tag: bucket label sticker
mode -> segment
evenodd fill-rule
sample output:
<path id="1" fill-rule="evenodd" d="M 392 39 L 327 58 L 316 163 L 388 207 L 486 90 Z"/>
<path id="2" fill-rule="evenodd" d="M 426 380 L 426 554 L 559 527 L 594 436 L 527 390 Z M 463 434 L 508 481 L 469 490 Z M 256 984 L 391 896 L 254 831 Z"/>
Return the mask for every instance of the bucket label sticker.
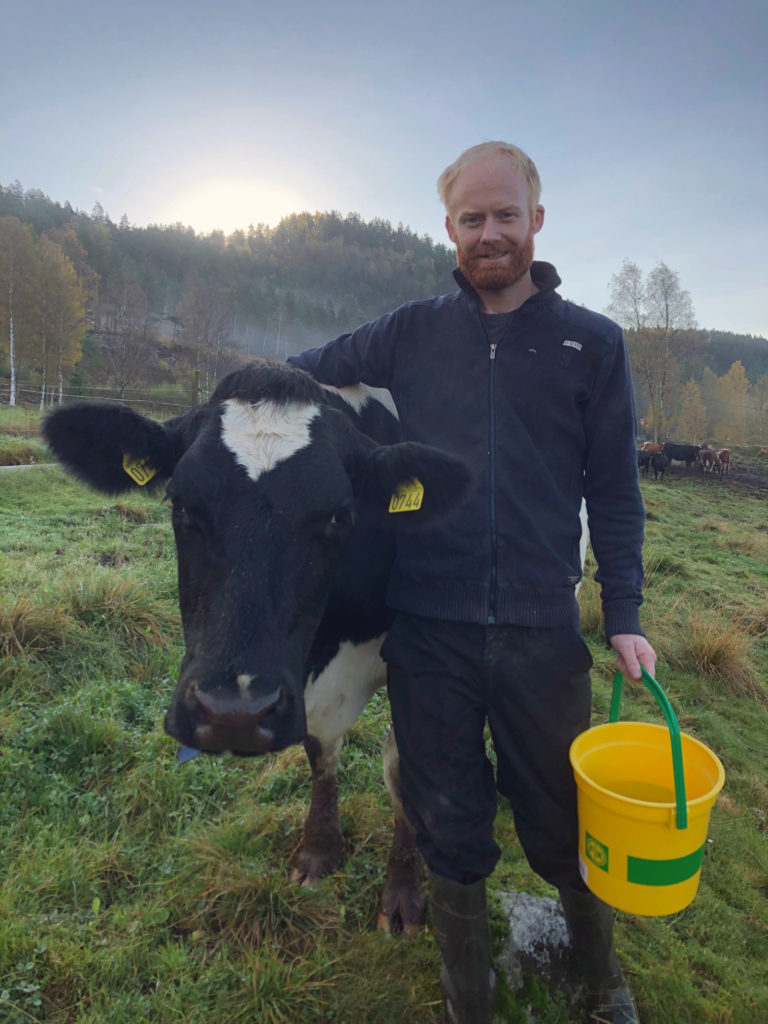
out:
<path id="1" fill-rule="evenodd" d="M 682 857 L 662 860 L 658 860 L 629 856 L 627 866 L 627 882 L 648 886 L 670 886 L 686 881 L 698 873 L 701 869 L 705 844 L 698 849 Z"/>
<path id="2" fill-rule="evenodd" d="M 585 832 L 585 850 L 587 858 L 596 866 L 607 873 L 609 866 L 609 848 L 605 844 L 594 838 L 589 832 Z"/>

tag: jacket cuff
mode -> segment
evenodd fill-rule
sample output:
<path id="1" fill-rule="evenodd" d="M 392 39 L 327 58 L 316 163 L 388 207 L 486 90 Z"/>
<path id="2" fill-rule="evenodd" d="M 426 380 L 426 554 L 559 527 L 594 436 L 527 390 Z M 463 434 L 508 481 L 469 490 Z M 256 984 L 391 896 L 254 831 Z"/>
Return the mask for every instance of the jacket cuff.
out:
<path id="1" fill-rule="evenodd" d="M 631 601 L 615 601 L 604 605 L 605 632 L 606 640 L 617 634 L 645 635 L 640 625 L 639 612 L 639 605 Z"/>

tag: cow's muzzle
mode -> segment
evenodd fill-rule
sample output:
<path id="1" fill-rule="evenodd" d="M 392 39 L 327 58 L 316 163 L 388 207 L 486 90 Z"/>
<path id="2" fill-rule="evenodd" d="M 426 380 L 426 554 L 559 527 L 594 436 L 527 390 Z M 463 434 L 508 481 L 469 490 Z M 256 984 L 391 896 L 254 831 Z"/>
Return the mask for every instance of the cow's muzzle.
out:
<path id="1" fill-rule="evenodd" d="M 286 686 L 279 684 L 270 692 L 257 694 L 220 687 L 204 690 L 192 683 L 182 704 L 166 716 L 166 730 L 185 745 L 207 752 L 220 752 L 229 751 L 241 755 L 255 755 L 280 749 L 303 738 L 304 721 L 294 722 Z"/>
<path id="2" fill-rule="evenodd" d="M 198 723 L 195 728 L 195 744 L 202 750 L 226 750 L 248 752 L 262 752 L 272 749 L 275 738 L 274 730 L 265 723 L 270 714 L 279 713 L 283 691 L 282 687 L 277 687 L 272 693 L 247 699 L 236 698 L 225 691 L 199 692 L 197 696 L 197 711 Z"/>

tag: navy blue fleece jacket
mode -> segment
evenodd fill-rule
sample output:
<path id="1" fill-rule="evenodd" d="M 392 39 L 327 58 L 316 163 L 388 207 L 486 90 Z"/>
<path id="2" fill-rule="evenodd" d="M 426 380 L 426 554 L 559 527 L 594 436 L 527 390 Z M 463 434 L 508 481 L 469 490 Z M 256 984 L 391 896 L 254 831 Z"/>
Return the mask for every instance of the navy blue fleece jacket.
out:
<path id="1" fill-rule="evenodd" d="M 497 346 L 489 343 L 477 295 L 458 270 L 459 291 L 428 300 L 412 302 L 325 345 L 288 359 L 323 383 L 341 387 L 361 382 L 390 389 L 407 439 L 434 445 L 463 458 L 474 471 L 474 489 L 462 506 L 426 532 L 398 534 L 398 548 L 387 597 L 393 608 L 423 616 L 457 621 L 555 627 L 579 621 L 574 589 L 581 576 L 579 553 L 581 500 L 586 497 L 591 543 L 598 565 L 607 634 L 641 633 L 638 608 L 642 600 L 642 547 L 644 515 L 636 465 L 634 412 L 629 362 L 622 332 L 613 321 L 563 300 L 555 290 L 561 281 L 552 265 L 535 261 L 531 271 L 538 291 L 517 310 Z"/>

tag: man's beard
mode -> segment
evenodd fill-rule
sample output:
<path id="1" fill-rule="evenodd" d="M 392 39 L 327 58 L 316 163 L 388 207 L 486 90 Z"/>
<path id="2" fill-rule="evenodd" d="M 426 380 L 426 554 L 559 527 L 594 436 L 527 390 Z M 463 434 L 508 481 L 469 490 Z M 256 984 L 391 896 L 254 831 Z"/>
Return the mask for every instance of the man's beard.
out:
<path id="1" fill-rule="evenodd" d="M 529 271 L 534 257 L 534 234 L 532 230 L 521 245 L 507 242 L 495 248 L 485 248 L 481 253 L 485 256 L 500 252 L 510 252 L 510 259 L 499 265 L 486 261 L 476 254 L 470 254 L 457 245 L 457 256 L 459 268 L 472 286 L 477 290 L 486 291 L 501 291 L 513 285 Z"/>

